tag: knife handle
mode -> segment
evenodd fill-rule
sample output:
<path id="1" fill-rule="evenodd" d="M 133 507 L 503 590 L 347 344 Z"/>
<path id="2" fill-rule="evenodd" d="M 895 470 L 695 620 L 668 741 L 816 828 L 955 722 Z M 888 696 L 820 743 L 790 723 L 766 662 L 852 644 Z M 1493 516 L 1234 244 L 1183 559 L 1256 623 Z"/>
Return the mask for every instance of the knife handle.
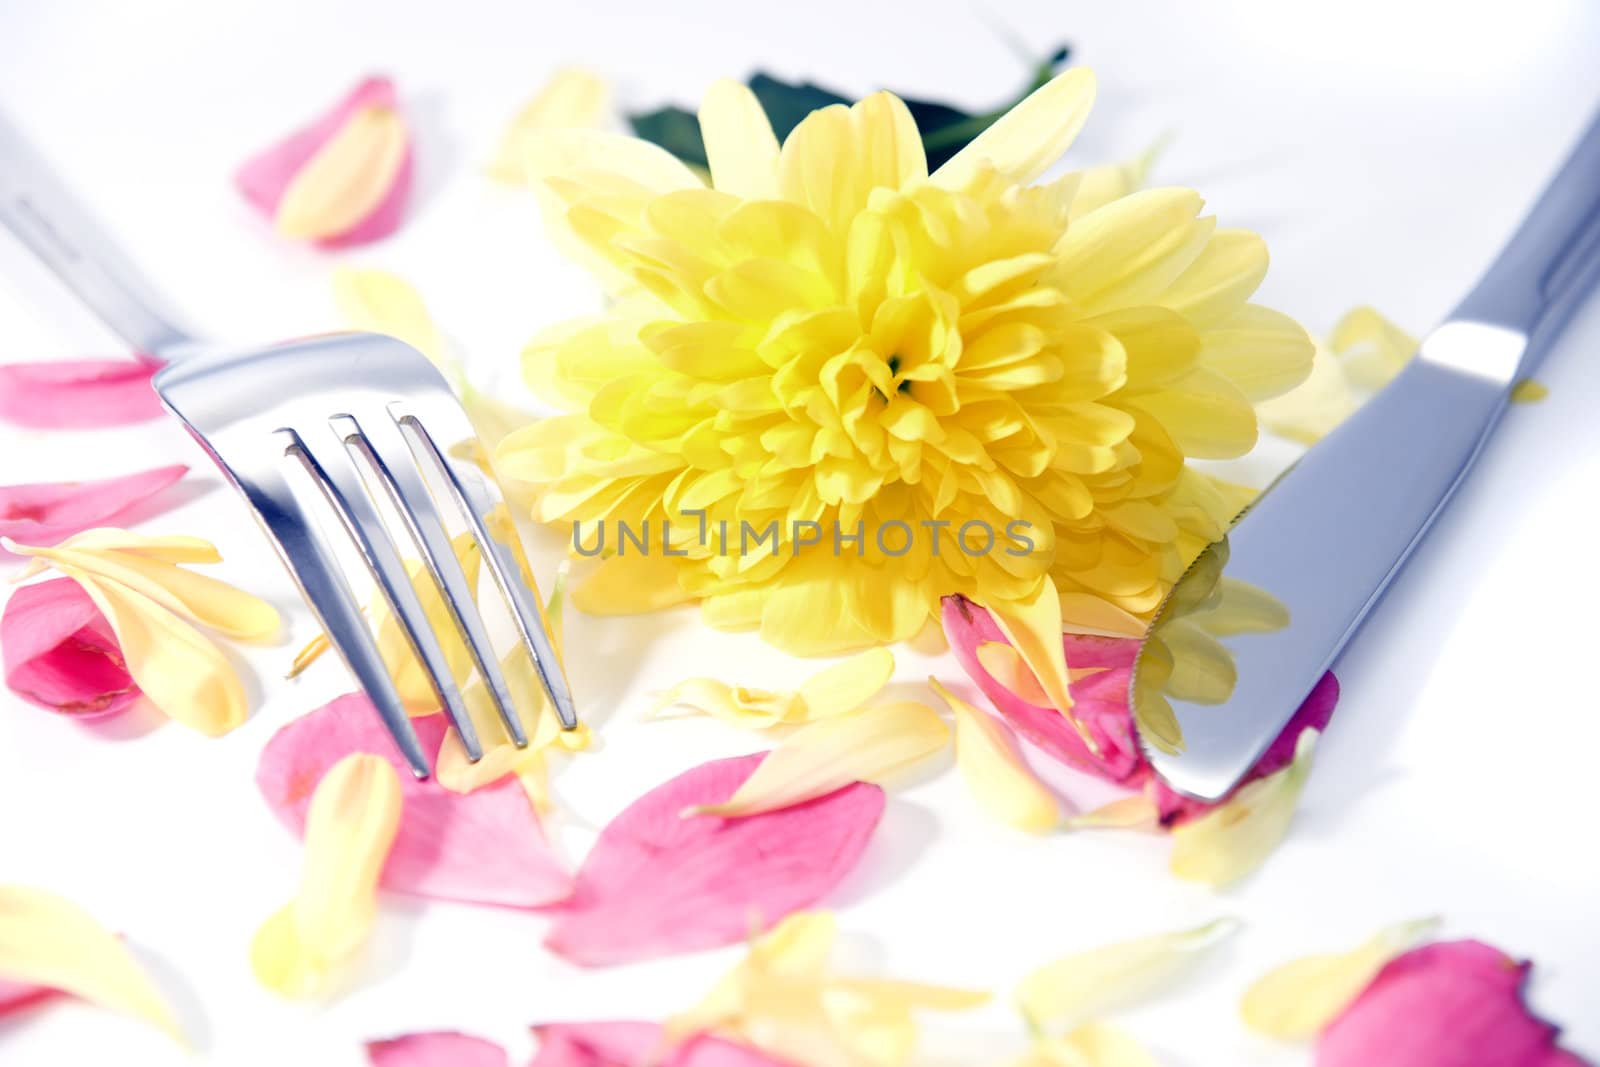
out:
<path id="1" fill-rule="evenodd" d="M 133 265 L 104 234 L 87 210 L 69 193 L 17 127 L 0 112 L 0 225 L 4 225 L 72 290 L 77 297 L 138 354 L 170 358 L 193 343 L 189 335 L 156 309 L 160 302 Z"/>
<path id="2" fill-rule="evenodd" d="M 1548 346 L 1600 274 L 1600 117 L 1598 113 L 1511 239 L 1477 285 L 1449 318 L 1453 321 L 1489 324 L 1517 333 L 1528 339 L 1527 348 L 1514 369 L 1514 378 L 1530 374 Z"/>

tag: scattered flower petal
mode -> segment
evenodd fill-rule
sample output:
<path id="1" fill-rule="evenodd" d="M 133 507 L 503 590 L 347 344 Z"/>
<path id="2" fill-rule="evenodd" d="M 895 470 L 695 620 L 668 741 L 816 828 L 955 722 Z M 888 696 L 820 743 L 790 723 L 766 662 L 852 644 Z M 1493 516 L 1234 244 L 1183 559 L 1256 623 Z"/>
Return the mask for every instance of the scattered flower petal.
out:
<path id="1" fill-rule="evenodd" d="M 58 990 L 27 983 L 17 983 L 0 980 L 0 1017 L 26 1008 L 62 995 Z"/>
<path id="2" fill-rule="evenodd" d="M 1158 1062 L 1136 1041 L 1120 1030 L 1102 1023 L 1085 1023 L 1061 1037 L 1043 1039 L 1027 1054 L 1011 1063 L 1009 1067 L 1159 1067 Z"/>
<path id="3" fill-rule="evenodd" d="M 448 374 L 453 371 L 453 361 L 447 344 L 418 292 L 405 280 L 387 271 L 341 267 L 333 273 L 333 287 L 335 300 L 346 322 L 355 330 L 384 334 L 400 340 L 421 352 Z"/>
<path id="4" fill-rule="evenodd" d="M 1240 1007 L 1245 1024 L 1258 1033 L 1284 1040 L 1303 1040 L 1313 1038 L 1338 1015 L 1370 984 L 1379 971 L 1391 960 L 1433 932 L 1439 922 L 1432 918 L 1390 926 L 1351 950 L 1341 953 L 1312 955 L 1283 964 L 1262 976 L 1245 992 Z"/>
<path id="5" fill-rule="evenodd" d="M 1091 752 L 1077 729 L 1054 707 L 1031 704 L 989 673 L 978 656 L 978 649 L 989 642 L 1009 643 L 992 614 L 963 597 L 946 597 L 943 606 L 944 629 L 957 660 L 1009 724 L 1031 744 L 1058 761 L 1115 782 L 1138 785 L 1149 772 L 1137 745 L 1127 701 L 1127 687 L 1137 641 L 1071 635 L 1062 639 L 1072 644 L 1071 661 L 1079 667 L 1102 666 L 1107 669 L 1082 679 L 1075 688 L 1073 715 L 1096 740 L 1095 750 Z"/>
<path id="6" fill-rule="evenodd" d="M 173 1012 L 121 939 L 108 931 L 77 905 L 43 890 L 22 886 L 0 886 L 0 982 L 8 986 L 0 995 L 7 1008 L 39 1000 L 43 990 L 59 991 L 158 1027 L 182 1042 L 183 1036 Z"/>
<path id="7" fill-rule="evenodd" d="M 138 699 L 140 692 L 123 661 L 121 649 L 111 627 L 82 586 L 67 577 L 21 586 L 6 602 L 0 618 L 0 655 L 4 656 L 5 683 L 14 693 L 45 709 L 69 714 L 93 716 L 121 711 Z"/>
<path id="8" fill-rule="evenodd" d="M 1325 343 L 1316 346 L 1309 377 L 1296 388 L 1257 405 L 1262 423 L 1279 434 L 1306 444 L 1314 444 L 1358 409 L 1368 396 L 1387 385 L 1418 349 L 1417 340 L 1371 307 L 1358 307 L 1347 313 L 1334 328 Z"/>
<path id="9" fill-rule="evenodd" d="M 519 784 L 507 779 L 465 795 L 449 791 L 434 781 L 417 781 L 402 762 L 367 696 L 350 693 L 284 726 L 268 743 L 258 764 L 257 783 L 275 813 L 295 834 L 303 833 L 312 789 L 334 764 L 351 753 L 364 752 L 383 756 L 399 771 L 404 805 L 400 828 L 382 875 L 384 889 L 436 899 L 524 908 L 541 907 L 567 896 L 572 882 L 552 852 Z M 437 752 L 447 728 L 442 714 L 412 720 L 425 752 Z"/>
<path id="10" fill-rule="evenodd" d="M 852 656 L 819 672 L 794 691 L 775 692 L 730 685 L 708 678 L 689 679 L 664 692 L 657 701 L 657 709 L 673 706 L 687 707 L 737 725 L 758 729 L 782 724 L 795 725 L 854 712 L 883 689 L 894 672 L 894 657 L 888 648 L 877 648 Z"/>
<path id="11" fill-rule="evenodd" d="M 378 882 L 399 828 L 403 806 L 399 778 L 392 764 L 372 754 L 353 754 L 337 762 L 318 783 L 307 811 L 303 875 L 296 898 L 272 915 L 258 930 L 251 947 L 251 964 L 259 982 L 287 997 L 311 997 L 327 992 L 331 982 L 363 949 L 376 916 Z"/>
<path id="12" fill-rule="evenodd" d="M 366 1052 L 371 1067 L 510 1067 L 510 1058 L 502 1047 L 488 1040 L 455 1032 L 442 1031 L 410 1034 L 366 1044 Z"/>
<path id="13" fill-rule="evenodd" d="M 745 959 L 726 975 L 696 1007 L 669 1020 L 667 1033 L 681 1040 L 708 1033 L 722 1034 L 806 1067 L 853 1067 L 869 1063 L 877 1067 L 897 1067 L 909 1061 L 917 1046 L 916 1013 L 922 1010 L 957 1011 L 979 1007 L 989 999 L 988 993 L 927 984 L 836 975 L 828 967 L 836 938 L 835 920 L 828 912 L 793 914 L 752 943 Z"/>
<path id="14" fill-rule="evenodd" d="M 1522 995 L 1531 967 L 1480 941 L 1430 943 L 1390 961 L 1348 1008 L 1323 1031 L 1316 1047 L 1316 1067 L 1481 1067 L 1490 1063 L 1521 1067 L 1586 1067 L 1587 1060 L 1556 1046 L 1558 1028 L 1531 1015 Z"/>
<path id="15" fill-rule="evenodd" d="M 1025 831 L 1039 833 L 1054 828 L 1060 822 L 1060 811 L 1054 796 L 1037 778 L 1022 759 L 1010 730 L 994 717 L 973 707 L 951 693 L 935 679 L 930 678 L 930 684 L 951 709 L 955 717 L 955 746 L 957 767 L 973 796 L 986 811 L 1001 822 Z"/>
<path id="16" fill-rule="evenodd" d="M 0 534 L 27 544 L 49 545 L 89 528 L 99 526 L 142 503 L 177 481 L 189 469 L 183 465 L 173 465 L 131 474 L 85 482 L 40 483 L 0 487 Z"/>
<path id="17" fill-rule="evenodd" d="M 393 84 L 387 78 L 373 77 L 360 83 L 326 115 L 247 161 L 234 176 L 239 191 L 287 237 L 311 239 L 329 248 L 369 243 L 389 235 L 400 226 L 409 196 L 413 169 L 409 136 Z"/>
<path id="18" fill-rule="evenodd" d="M 1136 640 L 1067 633 L 1062 638 L 1074 703 L 1073 714 L 1098 741 L 1099 754 L 1090 754 L 1080 736 L 1052 706 L 1035 703 L 1046 695 L 1035 674 L 1015 650 L 991 613 L 961 597 L 946 597 L 943 608 L 944 630 L 957 659 L 1006 722 L 1034 747 L 1061 762 L 1121 785 L 1142 789 L 1148 800 L 1131 799 L 1067 820 L 1069 828 L 1145 827 L 1153 809 L 1159 827 L 1171 829 L 1203 816 L 1217 806 L 1177 794 L 1154 775 L 1138 747 L 1128 701 L 1130 669 L 1140 643 Z M 1221 593 L 1189 617 L 1205 639 L 1270 628 L 1281 621 L 1281 607 L 1244 585 L 1224 578 L 1217 584 Z M 1332 673 L 1326 674 L 1244 780 L 1245 785 L 1284 769 L 1293 759 L 1296 741 L 1306 730 L 1324 730 L 1337 706 L 1339 687 Z"/>
<path id="19" fill-rule="evenodd" d="M 1105 829 L 1156 830 L 1160 828 L 1160 815 L 1155 801 L 1143 794 L 1134 794 L 1106 804 L 1068 819 L 1065 824 L 1070 829 Z"/>
<path id="20" fill-rule="evenodd" d="M 48 565 L 78 584 L 108 625 L 117 646 L 114 661 L 164 714 L 213 737 L 239 726 L 248 714 L 243 684 L 222 650 L 184 618 L 192 619 L 230 636 L 258 640 L 272 636 L 280 622 L 272 605 L 217 580 L 182 569 L 172 559 L 216 560 L 216 549 L 207 542 L 190 538 L 159 539 L 107 528 L 83 532 L 52 548 L 3 543 L 13 552 L 34 557 L 24 578 Z M 90 619 L 90 644 L 41 662 L 37 655 L 26 658 L 37 667 L 70 667 L 90 672 L 65 689 L 47 689 L 46 697 L 93 690 L 116 677 L 85 651 L 112 660 Z M 55 603 L 71 617 L 71 602 L 54 592 L 26 602 L 36 608 Z"/>
<path id="21" fill-rule="evenodd" d="M 0 364 L 0 420 L 34 429 L 98 429 L 146 421 L 162 414 L 164 410 L 150 380 L 163 363 L 152 359 L 116 359 L 112 360 L 72 360 Z"/>
<path id="22" fill-rule="evenodd" d="M 556 72 L 545 85 L 517 114 L 503 136 L 495 159 L 488 167 L 489 174 L 499 180 L 520 183 L 528 180 L 528 154 L 537 148 L 537 131 L 553 129 L 591 129 L 603 126 L 610 112 L 611 92 L 609 84 L 597 74 L 583 69 L 568 68 Z"/>
<path id="23" fill-rule="evenodd" d="M 830 794 L 774 812 L 732 820 L 708 815 L 683 816 L 684 809 L 721 803 L 731 797 L 768 756 L 757 754 L 703 764 L 648 792 L 610 822 L 579 869 L 573 894 L 557 911 L 545 945 L 566 959 L 585 965 L 617 964 L 736 943 L 749 934 L 819 901 L 855 866 L 881 816 L 885 797 L 877 786 L 853 783 Z"/>
<path id="24" fill-rule="evenodd" d="M 1525 404 L 1540 402 L 1548 397 L 1550 392 L 1549 387 L 1534 379 L 1522 379 L 1515 384 L 1510 395 L 1511 402 Z"/>
<path id="25" fill-rule="evenodd" d="M 1019 983 L 1016 996 L 1023 1014 L 1036 1029 L 1083 1022 L 1145 998 L 1194 965 L 1208 951 L 1239 928 L 1235 919 L 1219 919 L 1200 927 L 1120 942 L 1065 956 L 1030 973 Z"/>
<path id="26" fill-rule="evenodd" d="M 662 1026 L 655 1023 L 627 1021 L 597 1021 L 591 1022 L 542 1024 L 533 1028 L 539 1040 L 538 1052 L 529 1067 L 635 1067 L 646 1064 L 656 1067 L 806 1067 L 779 1060 L 744 1045 L 709 1034 L 672 1044 Z M 452 1062 L 438 1067 L 456 1067 Z"/>
<path id="27" fill-rule="evenodd" d="M 689 814 L 740 817 L 775 811 L 825 796 L 854 782 L 876 782 L 942 748 L 950 741 L 951 731 L 935 711 L 918 702 L 900 701 L 865 709 L 842 717 L 817 720 L 802 727 L 783 740 L 737 790 L 725 802 L 704 804 L 686 809 Z"/>
<path id="28" fill-rule="evenodd" d="M 1235 882 L 1258 868 L 1287 834 L 1299 797 L 1310 774 L 1313 750 L 1320 731 L 1306 728 L 1296 738 L 1292 761 L 1282 769 L 1242 786 L 1224 804 L 1174 829 L 1170 869 L 1179 878 L 1219 887 Z"/>

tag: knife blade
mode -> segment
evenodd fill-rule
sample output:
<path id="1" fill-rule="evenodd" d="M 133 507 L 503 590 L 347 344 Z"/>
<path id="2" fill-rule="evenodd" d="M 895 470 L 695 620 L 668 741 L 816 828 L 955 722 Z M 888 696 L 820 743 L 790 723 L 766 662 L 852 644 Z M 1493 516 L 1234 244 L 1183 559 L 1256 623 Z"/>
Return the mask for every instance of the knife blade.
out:
<path id="1" fill-rule="evenodd" d="M 1446 321 L 1432 332 L 1396 379 L 1290 468 L 1237 521 L 1222 543 L 1207 550 L 1168 594 L 1140 648 L 1129 689 L 1143 747 L 1155 771 L 1176 791 L 1203 800 L 1219 800 L 1234 788 L 1272 743 L 1372 609 L 1466 475 L 1506 407 L 1513 384 L 1530 375 L 1600 275 L 1600 120 L 1597 116 L 1500 256 Z M 1219 575 L 1235 590 L 1243 582 L 1281 607 L 1277 629 L 1196 640 L 1194 630 L 1221 590 Z"/>

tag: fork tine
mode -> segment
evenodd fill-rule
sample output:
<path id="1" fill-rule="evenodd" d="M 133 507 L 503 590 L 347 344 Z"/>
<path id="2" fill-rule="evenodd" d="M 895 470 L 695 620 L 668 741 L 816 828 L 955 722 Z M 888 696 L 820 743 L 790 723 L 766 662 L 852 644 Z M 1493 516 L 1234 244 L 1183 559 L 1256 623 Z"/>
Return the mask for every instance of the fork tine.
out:
<path id="1" fill-rule="evenodd" d="M 509 604 L 514 623 L 544 688 L 565 730 L 576 729 L 578 722 L 574 702 L 561 662 L 550 641 L 547 622 L 537 598 L 524 579 L 519 547 L 502 541 L 488 526 L 485 518 L 504 504 L 497 487 L 474 465 L 447 458 L 416 415 L 405 412 L 405 405 L 390 405 L 400 426 L 411 431 L 410 437 L 443 474 L 460 507 L 468 519 L 495 580 Z"/>
<path id="2" fill-rule="evenodd" d="M 333 425 L 348 416 L 334 416 L 330 421 L 326 439 L 343 454 L 331 463 L 321 463 L 314 448 L 306 447 L 305 458 L 367 564 L 401 626 L 402 631 L 425 670 L 445 712 L 457 730 L 469 759 L 475 763 L 483 755 L 476 732 L 448 663 L 442 644 L 433 630 L 411 580 L 355 466 L 354 458 L 348 454 L 349 440 Z"/>
<path id="3" fill-rule="evenodd" d="M 422 551 L 427 566 L 444 594 L 444 600 L 484 681 L 509 738 L 519 747 L 527 747 L 527 736 L 477 604 L 475 592 L 459 560 L 436 507 L 433 496 L 417 470 L 416 461 L 399 428 L 391 419 L 384 419 L 385 425 L 372 424 L 355 430 L 355 439 L 384 481 L 401 516 Z"/>
<path id="4" fill-rule="evenodd" d="M 336 649 L 374 703 L 383 724 L 415 776 L 425 780 L 430 772 L 427 758 L 358 603 L 330 547 L 325 542 L 315 522 L 301 511 L 281 471 L 264 467 L 248 486 L 240 485 L 285 561 L 294 560 L 290 570 Z M 313 477 L 322 480 L 313 469 L 314 461 L 293 430 L 278 430 L 286 455 L 301 463 Z"/>

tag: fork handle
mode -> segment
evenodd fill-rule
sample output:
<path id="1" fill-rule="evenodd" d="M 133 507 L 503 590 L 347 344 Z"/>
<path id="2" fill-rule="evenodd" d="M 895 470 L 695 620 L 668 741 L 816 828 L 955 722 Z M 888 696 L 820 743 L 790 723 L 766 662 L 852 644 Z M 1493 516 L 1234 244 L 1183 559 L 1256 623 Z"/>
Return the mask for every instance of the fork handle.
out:
<path id="1" fill-rule="evenodd" d="M 144 281 L 139 271 L 115 246 L 12 122 L 0 111 L 0 222 L 51 269 L 89 309 L 139 354 L 170 359 L 193 345 L 193 339 L 156 308 L 161 302 Z"/>

